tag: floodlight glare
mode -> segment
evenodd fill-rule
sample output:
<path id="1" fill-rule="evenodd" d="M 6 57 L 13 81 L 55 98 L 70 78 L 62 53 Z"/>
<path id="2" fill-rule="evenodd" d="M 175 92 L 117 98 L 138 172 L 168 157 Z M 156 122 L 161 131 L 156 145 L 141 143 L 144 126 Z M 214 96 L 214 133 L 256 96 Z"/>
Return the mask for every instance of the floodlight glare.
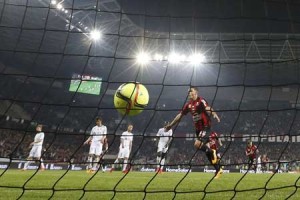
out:
<path id="1" fill-rule="evenodd" d="M 95 41 L 100 39 L 101 37 L 101 32 L 97 30 L 94 30 L 90 32 L 90 37 L 92 40 L 96 40 Z"/>
<path id="2" fill-rule="evenodd" d="M 186 56 L 184 55 L 180 55 L 179 57 L 179 61 L 183 62 L 186 61 Z"/>
<path id="3" fill-rule="evenodd" d="M 142 52 L 138 54 L 136 58 L 138 63 L 143 65 L 149 62 L 150 61 L 150 57 L 147 53 L 143 52 Z"/>
<path id="4" fill-rule="evenodd" d="M 156 53 L 154 56 L 154 60 L 158 61 L 162 61 L 163 59 L 163 55 Z"/>
<path id="5" fill-rule="evenodd" d="M 57 9 L 59 9 L 59 10 L 63 8 L 64 7 L 60 4 L 57 4 Z"/>
<path id="6" fill-rule="evenodd" d="M 181 58 L 180 57 L 179 55 L 175 53 L 171 53 L 168 58 L 168 61 L 171 63 L 179 63 Z"/>
<path id="7" fill-rule="evenodd" d="M 206 59 L 204 55 L 200 54 L 194 54 L 189 57 L 189 61 L 193 64 L 199 64 L 205 61 L 205 59 Z"/>
<path id="8" fill-rule="evenodd" d="M 52 0 L 51 3 L 52 5 L 56 5 L 57 1 L 56 3 L 56 0 Z"/>

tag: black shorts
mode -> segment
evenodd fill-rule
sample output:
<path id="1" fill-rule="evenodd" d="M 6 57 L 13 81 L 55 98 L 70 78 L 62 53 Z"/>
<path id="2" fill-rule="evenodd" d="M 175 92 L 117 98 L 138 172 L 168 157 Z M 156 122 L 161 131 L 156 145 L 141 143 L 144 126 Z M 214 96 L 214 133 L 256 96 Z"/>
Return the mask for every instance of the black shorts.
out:
<path id="1" fill-rule="evenodd" d="M 196 130 L 196 139 L 200 141 L 205 144 L 207 144 L 209 141 L 210 131 L 210 127 L 207 127 L 202 130 Z"/>

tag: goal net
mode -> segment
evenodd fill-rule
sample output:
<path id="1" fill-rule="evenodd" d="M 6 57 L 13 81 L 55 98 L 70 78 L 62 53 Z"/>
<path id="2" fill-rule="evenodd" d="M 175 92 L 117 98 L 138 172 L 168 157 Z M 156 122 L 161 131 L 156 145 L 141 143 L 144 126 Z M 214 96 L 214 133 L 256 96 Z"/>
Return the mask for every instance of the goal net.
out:
<path id="1" fill-rule="evenodd" d="M 299 85 L 300 28 L 299 3 L 295 1 L 266 1 L 250 0 L 212 1 L 176 0 L 170 1 L 144 0 L 0 0 L 0 199 L 163 199 L 299 199 L 300 142 Z M 220 162 L 224 174 L 218 179 L 214 178 L 214 169 L 203 152 L 194 149 L 195 133 L 191 115 L 184 116 L 173 129 L 172 140 L 166 154 L 162 173 L 157 172 L 157 133 L 166 121 L 172 121 L 188 100 L 188 91 L 191 86 L 198 87 L 200 97 L 205 98 L 218 114 L 221 121 L 212 120 L 212 131 L 216 132 L 223 145 L 219 148 Z M 142 113 L 135 116 L 123 115 L 114 108 L 114 94 L 120 85 L 129 82 L 139 82 L 147 88 L 150 96 L 149 103 Z M 107 127 L 108 150 L 104 152 L 94 172 L 86 173 L 89 163 L 89 144 L 85 144 L 95 123 L 96 117 L 101 117 L 103 125 Z M 114 172 L 110 172 L 119 151 L 122 133 L 127 130 L 128 123 L 133 125 L 133 143 L 128 162 L 128 173 L 122 173 L 123 160 L 116 164 Z M 44 139 L 40 159 L 31 161 L 24 171 L 38 124 L 43 124 Z M 250 167 L 246 151 L 247 143 L 250 139 L 258 149 L 254 165 Z"/>

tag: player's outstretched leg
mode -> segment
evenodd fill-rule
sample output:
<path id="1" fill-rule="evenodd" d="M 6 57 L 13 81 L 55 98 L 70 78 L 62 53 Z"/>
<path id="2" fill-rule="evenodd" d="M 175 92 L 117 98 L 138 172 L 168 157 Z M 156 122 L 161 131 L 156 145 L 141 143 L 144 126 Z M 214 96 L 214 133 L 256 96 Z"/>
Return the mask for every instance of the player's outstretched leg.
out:
<path id="1" fill-rule="evenodd" d="M 209 161 L 213 164 L 216 164 L 218 160 L 217 157 L 216 150 L 212 149 L 211 149 L 205 144 L 199 140 L 196 140 L 195 143 L 195 147 L 200 149 L 201 151 L 205 152 L 205 153 L 208 157 Z"/>
<path id="2" fill-rule="evenodd" d="M 45 170 L 45 168 L 44 163 L 42 157 L 40 160 L 40 169 L 38 170 L 43 171 Z"/>
<path id="3" fill-rule="evenodd" d="M 130 171 L 128 170 L 127 169 L 128 158 L 124 158 L 124 161 L 123 168 L 122 172 L 126 174 L 127 173 Z"/>
<path id="4" fill-rule="evenodd" d="M 27 170 L 30 164 L 33 163 L 32 158 L 33 157 L 29 157 L 27 160 L 27 161 L 24 165 L 23 169 L 21 170 L 23 171 Z"/>
<path id="5" fill-rule="evenodd" d="M 90 172 L 92 169 L 92 167 L 93 155 L 89 155 L 87 161 L 88 162 L 88 166 L 87 173 L 91 173 Z"/>
<path id="6" fill-rule="evenodd" d="M 216 170 L 216 173 L 214 179 L 216 179 L 220 178 L 220 177 L 223 173 L 223 171 L 221 167 L 220 166 L 219 164 L 218 166 L 218 170 Z"/>
<path id="7" fill-rule="evenodd" d="M 119 162 L 119 158 L 117 158 L 114 162 L 111 167 L 110 172 L 111 174 L 113 172 L 115 168 L 115 164 L 118 164 Z"/>
<path id="8" fill-rule="evenodd" d="M 93 166 L 91 170 L 90 169 L 91 173 L 95 173 L 97 170 L 97 166 L 100 160 L 100 156 L 95 156 L 93 163 Z"/>
<path id="9" fill-rule="evenodd" d="M 164 164 L 165 166 L 166 153 L 162 153 L 162 157 L 160 158 L 162 158 L 160 163 L 160 167 L 158 173 L 162 173 L 163 172 Z"/>
<path id="10" fill-rule="evenodd" d="M 162 152 L 161 151 L 157 153 L 157 167 L 155 171 L 155 172 L 160 173 L 161 166 L 162 162 L 161 164 L 162 160 Z"/>

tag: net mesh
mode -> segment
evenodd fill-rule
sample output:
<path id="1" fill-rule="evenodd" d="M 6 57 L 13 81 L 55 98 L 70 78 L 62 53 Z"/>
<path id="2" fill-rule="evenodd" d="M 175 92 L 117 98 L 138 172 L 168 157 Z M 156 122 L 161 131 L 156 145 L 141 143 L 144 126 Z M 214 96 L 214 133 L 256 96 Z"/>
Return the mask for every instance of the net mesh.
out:
<path id="1" fill-rule="evenodd" d="M 267 199 L 298 199 L 300 159 L 299 112 L 299 21 L 299 3 L 295 1 L 258 1 L 254 0 L 228 1 L 199 1 L 93 0 L 67 0 L 61 1 L 39 0 L 0 0 L 0 174 L 0 191 L 5 199 L 41 198 L 56 199 L 152 199 L 156 198 L 171 199 L 213 199 L 217 198 L 236 199 L 242 198 Z M 155 173 L 157 148 L 156 133 L 165 121 L 170 121 L 179 113 L 187 99 L 187 92 L 190 86 L 197 86 L 200 93 L 218 113 L 221 119 L 220 123 L 213 122 L 212 127 L 218 133 L 223 144 L 220 150 L 224 175 L 218 180 L 213 179 L 212 168 L 203 153 L 194 149 L 194 130 L 191 117 L 185 116 L 174 130 L 174 134 L 167 156 L 164 174 Z M 93 174 L 85 174 L 89 147 L 84 145 L 97 116 L 103 117 L 103 124 L 107 126 L 109 147 L 101 162 L 108 171 L 117 156 L 120 143 L 120 134 L 126 130 L 129 122 L 134 125 L 133 147 L 129 161 L 132 171 L 124 175 L 117 171 L 111 173 L 98 171 Z M 149 104 L 142 113 L 136 116 L 121 116 L 114 107 L 113 97 L 117 88 L 125 82 L 139 82 L 146 86 L 150 95 Z M 21 172 L 29 152 L 28 147 L 35 135 L 35 126 L 39 123 L 44 125 L 45 137 L 42 156 L 47 171 L 39 171 L 40 161 L 31 164 L 30 170 Z M 248 161 L 245 153 L 246 143 L 250 138 L 257 147 L 261 156 L 269 159 L 261 163 L 262 173 L 252 174 L 253 170 L 248 170 Z M 146 65 L 136 63 L 136 55 L 140 52 L 147 52 L 152 57 Z M 187 60 L 193 53 L 201 53 L 205 58 L 201 64 L 194 65 Z M 90 33 L 95 30 L 101 30 L 101 39 L 93 40 Z"/>

